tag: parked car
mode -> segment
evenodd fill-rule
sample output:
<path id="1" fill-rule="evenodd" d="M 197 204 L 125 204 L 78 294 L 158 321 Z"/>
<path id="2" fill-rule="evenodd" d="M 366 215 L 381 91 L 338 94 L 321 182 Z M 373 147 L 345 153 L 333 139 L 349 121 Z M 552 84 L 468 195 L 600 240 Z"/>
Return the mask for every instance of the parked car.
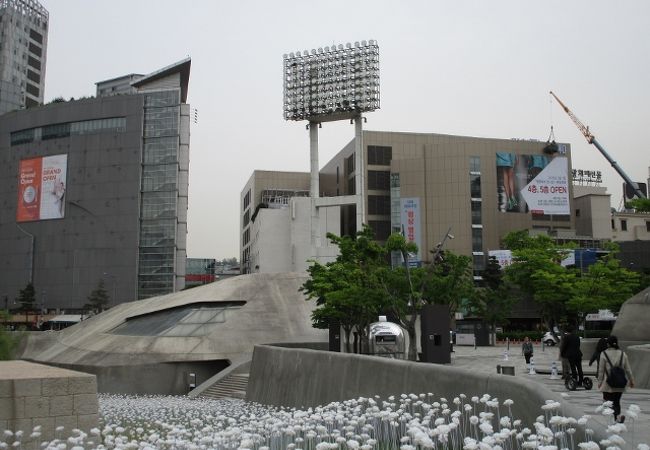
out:
<path id="1" fill-rule="evenodd" d="M 559 339 L 558 338 L 555 334 L 549 331 L 543 335 L 542 340 L 545 345 L 549 346 L 553 346 L 559 343 Z"/>

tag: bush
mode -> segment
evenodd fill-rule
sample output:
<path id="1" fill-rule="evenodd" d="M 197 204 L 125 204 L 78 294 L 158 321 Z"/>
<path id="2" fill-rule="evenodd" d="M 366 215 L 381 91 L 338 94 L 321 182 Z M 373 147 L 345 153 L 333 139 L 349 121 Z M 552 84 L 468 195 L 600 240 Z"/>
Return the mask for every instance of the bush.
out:
<path id="1" fill-rule="evenodd" d="M 502 333 L 497 333 L 497 340 L 504 341 L 508 338 L 512 341 L 523 341 L 526 336 L 530 338 L 533 341 L 541 340 L 543 333 L 536 331 L 507 331 Z"/>

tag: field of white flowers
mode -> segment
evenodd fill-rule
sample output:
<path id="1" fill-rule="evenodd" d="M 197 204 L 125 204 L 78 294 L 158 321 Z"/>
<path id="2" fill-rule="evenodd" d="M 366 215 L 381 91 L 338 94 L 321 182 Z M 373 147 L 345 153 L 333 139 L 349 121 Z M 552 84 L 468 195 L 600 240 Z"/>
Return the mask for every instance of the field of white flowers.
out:
<path id="1" fill-rule="evenodd" d="M 640 411 L 637 405 L 631 405 L 625 413 L 628 419 L 626 424 L 611 423 L 606 430 L 607 438 L 595 443 L 589 415 L 578 419 L 560 416 L 560 404 L 552 401 L 540 406 L 540 415 L 534 424 L 524 424 L 512 416 L 512 400 L 501 401 L 488 395 L 469 398 L 462 394 L 452 399 L 436 398 L 431 394 L 404 394 L 399 397 L 379 398 L 361 398 L 303 410 L 267 407 L 238 400 L 189 399 L 184 397 L 100 395 L 100 427 L 86 432 L 56 428 L 56 439 L 41 444 L 42 449 L 70 450 L 93 449 L 179 449 L 252 449 L 265 450 L 396 449 L 405 450 L 426 449 L 507 450 L 536 448 L 542 450 L 579 449 L 588 450 L 629 448 L 624 436 L 629 435 L 633 443 L 634 420 Z M 39 440 L 41 430 L 37 428 L 28 432 L 5 430 L 0 439 L 0 449 L 20 449 L 27 440 Z M 612 417 L 611 404 L 604 403 L 594 413 Z M 637 450 L 650 450 L 647 444 L 638 444 Z"/>

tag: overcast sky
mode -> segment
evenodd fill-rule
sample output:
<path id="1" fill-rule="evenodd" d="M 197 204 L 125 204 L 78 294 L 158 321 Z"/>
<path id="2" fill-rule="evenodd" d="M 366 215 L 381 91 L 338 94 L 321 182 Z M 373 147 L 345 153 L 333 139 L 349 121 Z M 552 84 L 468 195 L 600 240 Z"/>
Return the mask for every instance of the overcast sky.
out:
<path id="1" fill-rule="evenodd" d="M 198 122 L 191 127 L 188 257 L 239 257 L 239 194 L 254 170 L 309 171 L 309 139 L 303 122 L 284 122 L 282 112 L 282 55 L 289 52 L 370 39 L 378 40 L 380 55 L 381 110 L 367 114 L 366 130 L 427 132 L 498 138 L 547 139 L 552 124 L 558 141 L 572 144 L 574 168 L 602 171 L 615 208 L 620 205 L 622 180 L 594 147 L 588 144 L 559 106 L 550 102 L 549 90 L 553 90 L 593 132 L 595 136 L 633 180 L 646 181 L 650 164 L 647 133 L 650 116 L 650 2 L 645 0 L 525 1 L 364 1 L 284 1 L 58 0 L 40 0 L 50 13 L 45 98 L 95 95 L 95 82 L 130 73 L 148 73 L 191 55 L 192 61 L 188 102 L 198 110 Z M 354 137 L 354 127 L 346 123 L 326 123 L 320 131 L 320 160 L 321 166 Z"/>

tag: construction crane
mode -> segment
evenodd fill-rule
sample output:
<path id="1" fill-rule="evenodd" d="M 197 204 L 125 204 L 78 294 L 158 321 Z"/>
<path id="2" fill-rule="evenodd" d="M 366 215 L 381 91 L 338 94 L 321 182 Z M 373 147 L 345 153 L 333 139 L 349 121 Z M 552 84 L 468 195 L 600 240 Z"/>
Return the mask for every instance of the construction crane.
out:
<path id="1" fill-rule="evenodd" d="M 585 137 L 588 143 L 594 145 L 608 161 L 611 165 L 624 180 L 630 188 L 634 190 L 635 195 L 639 198 L 646 198 L 644 192 L 639 189 L 637 183 L 633 182 L 625 172 L 621 168 L 616 161 L 614 161 L 608 153 L 598 142 L 590 131 L 588 126 L 585 126 L 575 115 L 551 90 L 550 93 L 564 110 Z"/>

